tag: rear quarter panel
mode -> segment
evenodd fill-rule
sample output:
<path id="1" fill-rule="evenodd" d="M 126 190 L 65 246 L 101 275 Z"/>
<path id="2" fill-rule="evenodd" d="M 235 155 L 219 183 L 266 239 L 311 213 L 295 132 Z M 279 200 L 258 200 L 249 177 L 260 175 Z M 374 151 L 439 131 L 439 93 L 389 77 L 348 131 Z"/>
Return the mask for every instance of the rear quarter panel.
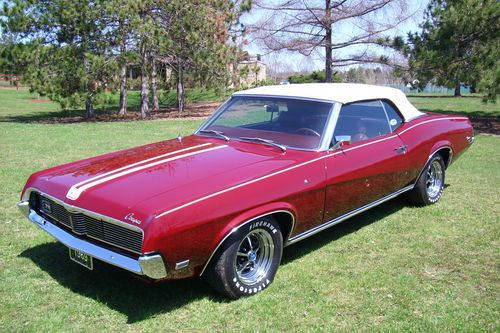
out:
<path id="1" fill-rule="evenodd" d="M 448 116 L 433 114 L 427 114 L 427 115 L 404 124 L 396 132 L 408 147 L 407 157 L 409 169 L 412 174 L 412 179 L 415 181 L 428 160 L 438 149 L 449 147 L 452 151 L 452 155 L 451 162 L 455 161 L 469 146 L 468 137 L 473 137 L 473 129 L 470 120 L 464 116 Z"/>

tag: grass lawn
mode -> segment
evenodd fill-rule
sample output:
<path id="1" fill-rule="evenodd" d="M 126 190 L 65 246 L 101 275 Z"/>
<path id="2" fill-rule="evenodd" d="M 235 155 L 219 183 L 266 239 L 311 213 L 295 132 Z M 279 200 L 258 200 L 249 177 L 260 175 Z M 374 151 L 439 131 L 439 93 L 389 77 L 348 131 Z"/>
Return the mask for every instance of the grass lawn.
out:
<path id="1" fill-rule="evenodd" d="M 286 249 L 275 281 L 266 291 L 250 298 L 228 301 L 216 295 L 202 278 L 148 285 L 113 267 L 97 263 L 93 272 L 69 261 L 67 249 L 26 220 L 15 206 L 27 177 L 37 170 L 106 152 L 175 137 L 178 133 L 189 134 L 199 125 L 200 120 L 170 120 L 60 124 L 44 124 L 19 121 L 18 116 L 30 113 L 44 115 L 59 111 L 53 103 L 33 102 L 27 91 L 0 90 L 0 223 L 0 331 L 190 331 L 388 331 L 483 331 L 498 332 L 500 328 L 500 171 L 499 136 L 478 135 L 476 143 L 447 171 L 445 195 L 438 204 L 423 208 L 410 207 L 403 198 L 397 198 Z M 462 113 L 474 113 L 482 104 L 475 98 L 459 99 L 411 98 L 419 107 Z M 487 111 L 493 117 L 499 114 L 498 105 Z"/>
<path id="2" fill-rule="evenodd" d="M 49 101 L 42 97 L 29 93 L 28 88 L 20 88 L 18 92 L 14 88 L 6 89 L 0 89 L 0 122 L 34 122 L 47 120 L 53 118 L 75 117 L 84 115 L 84 110 L 61 110 L 58 104 Z M 199 102 L 218 102 L 224 99 L 223 95 L 218 95 L 215 91 L 211 90 L 206 91 L 198 89 L 191 89 L 186 92 L 186 103 Z M 106 115 L 118 113 L 119 93 L 107 93 L 106 97 L 107 103 L 96 103 L 95 108 L 96 115 Z M 159 96 L 160 108 L 174 108 L 176 104 L 176 95 L 175 91 L 160 91 Z M 127 94 L 127 105 L 129 111 L 135 111 L 139 110 L 140 102 L 140 91 L 129 91 Z"/>
<path id="3" fill-rule="evenodd" d="M 425 95 L 424 93 L 420 95 L 411 95 L 409 99 L 419 110 L 450 114 L 466 114 L 471 117 L 500 117 L 500 105 L 491 102 L 485 103 L 482 102 L 481 96 L 477 95 L 466 95 L 462 97 L 455 98 L 436 94 Z"/>

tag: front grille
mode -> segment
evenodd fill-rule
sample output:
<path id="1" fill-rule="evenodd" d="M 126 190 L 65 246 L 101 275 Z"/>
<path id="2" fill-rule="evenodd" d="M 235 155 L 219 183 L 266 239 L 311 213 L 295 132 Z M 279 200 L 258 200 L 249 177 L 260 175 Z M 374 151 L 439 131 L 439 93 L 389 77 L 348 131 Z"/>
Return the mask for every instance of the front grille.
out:
<path id="1" fill-rule="evenodd" d="M 42 212 L 49 216 L 68 227 L 72 229 L 71 217 L 69 212 L 61 205 L 53 201 L 46 198 L 40 198 L 40 208 Z"/>
<path id="2" fill-rule="evenodd" d="M 32 191 L 30 199 L 30 207 L 36 211 L 45 215 L 59 223 L 71 229 L 76 234 L 89 237 L 118 247 L 141 255 L 142 241 L 143 236 L 141 231 L 131 229 L 103 220 L 95 218 L 84 213 L 68 211 L 64 206 L 45 196 Z"/>

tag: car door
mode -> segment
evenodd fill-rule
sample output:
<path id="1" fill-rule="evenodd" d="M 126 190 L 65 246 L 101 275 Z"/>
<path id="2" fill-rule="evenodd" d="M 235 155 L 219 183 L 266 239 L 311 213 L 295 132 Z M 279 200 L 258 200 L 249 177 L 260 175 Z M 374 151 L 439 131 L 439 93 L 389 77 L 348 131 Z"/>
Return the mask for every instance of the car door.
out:
<path id="1" fill-rule="evenodd" d="M 397 113 L 389 116 L 381 100 L 348 103 L 341 107 L 337 120 L 333 136 L 331 154 L 326 163 L 327 173 L 327 182 L 324 221 L 328 221 L 389 195 L 401 189 L 408 180 L 405 154 L 406 147 L 398 135 L 393 132 L 403 120 Z M 340 147 L 335 144 L 341 141 L 346 143 Z"/>

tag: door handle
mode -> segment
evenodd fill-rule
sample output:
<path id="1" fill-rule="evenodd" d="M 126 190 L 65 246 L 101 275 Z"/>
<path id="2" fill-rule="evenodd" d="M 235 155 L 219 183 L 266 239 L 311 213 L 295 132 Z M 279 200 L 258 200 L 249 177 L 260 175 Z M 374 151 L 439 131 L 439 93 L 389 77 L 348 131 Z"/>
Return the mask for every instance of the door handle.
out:
<path id="1" fill-rule="evenodd" d="M 405 154 L 408 150 L 408 146 L 406 145 L 402 145 L 394 149 L 397 153 L 401 154 Z"/>

